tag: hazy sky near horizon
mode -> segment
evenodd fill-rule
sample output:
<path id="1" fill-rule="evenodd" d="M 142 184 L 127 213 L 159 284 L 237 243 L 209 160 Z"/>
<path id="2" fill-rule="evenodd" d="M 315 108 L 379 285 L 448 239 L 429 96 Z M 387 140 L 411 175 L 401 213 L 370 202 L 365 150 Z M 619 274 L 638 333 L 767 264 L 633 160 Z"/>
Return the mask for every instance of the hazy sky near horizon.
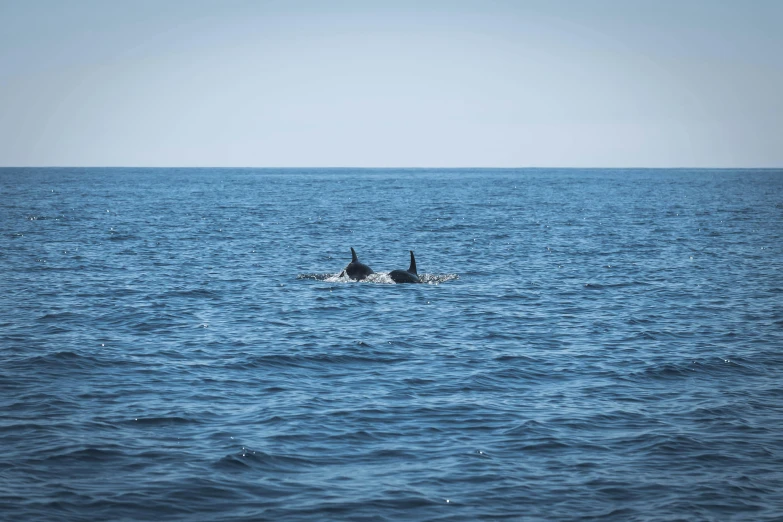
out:
<path id="1" fill-rule="evenodd" d="M 466 1 L 148 0 L 0 0 L 0 166 L 307 166 L 426 167 L 783 167 L 783 0 L 571 0 Z"/>

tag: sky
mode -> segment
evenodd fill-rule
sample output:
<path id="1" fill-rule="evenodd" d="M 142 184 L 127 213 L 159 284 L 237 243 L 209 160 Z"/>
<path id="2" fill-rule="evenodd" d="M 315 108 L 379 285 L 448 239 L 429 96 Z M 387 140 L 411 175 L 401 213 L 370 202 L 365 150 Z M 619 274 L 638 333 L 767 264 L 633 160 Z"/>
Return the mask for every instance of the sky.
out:
<path id="1" fill-rule="evenodd" d="M 169 0 L 0 0 L 0 166 L 301 167 L 638 167 L 781 168 L 783 162 L 783 0 L 453 0 L 449 1 Z"/>

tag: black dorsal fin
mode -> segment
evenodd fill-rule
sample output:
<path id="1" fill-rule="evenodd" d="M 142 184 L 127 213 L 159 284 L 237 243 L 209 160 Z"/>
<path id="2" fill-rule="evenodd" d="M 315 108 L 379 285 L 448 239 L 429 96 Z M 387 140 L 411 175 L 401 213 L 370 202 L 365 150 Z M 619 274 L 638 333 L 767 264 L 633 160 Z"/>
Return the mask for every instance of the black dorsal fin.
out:
<path id="1" fill-rule="evenodd" d="M 409 273 L 416 274 L 417 276 L 417 271 L 415 259 L 413 251 L 411 249 L 410 253 L 411 261 L 410 266 L 408 270 Z"/>
<path id="2" fill-rule="evenodd" d="M 351 247 L 352 257 L 352 263 L 356 263 L 358 262 L 358 258 L 356 253 L 353 247 Z"/>

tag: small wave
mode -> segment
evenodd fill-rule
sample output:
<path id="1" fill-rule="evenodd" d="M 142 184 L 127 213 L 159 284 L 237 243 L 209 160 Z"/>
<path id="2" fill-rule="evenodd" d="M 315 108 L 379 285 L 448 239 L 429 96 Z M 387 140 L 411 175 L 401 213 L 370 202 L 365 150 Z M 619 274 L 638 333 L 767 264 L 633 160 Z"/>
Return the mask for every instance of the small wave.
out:
<path id="1" fill-rule="evenodd" d="M 38 321 L 45 322 L 55 322 L 67 320 L 72 319 L 77 319 L 82 317 L 81 314 L 70 312 L 55 312 L 51 313 L 48 313 L 38 318 Z"/>
<path id="2" fill-rule="evenodd" d="M 219 294 L 213 291 L 202 289 L 190 289 L 188 290 L 177 290 L 166 292 L 162 297 L 175 297 L 194 298 L 198 298 L 219 299 Z"/>
<path id="3" fill-rule="evenodd" d="M 134 235 L 129 234 L 111 233 L 108 239 L 111 241 L 125 241 L 129 240 L 138 239 L 138 237 Z"/>
<path id="4" fill-rule="evenodd" d="M 676 379 L 686 377 L 692 377 L 696 375 L 715 377 L 731 374 L 756 375 L 764 372 L 760 369 L 755 367 L 742 360 L 737 360 L 726 358 L 712 358 L 706 361 L 693 360 L 680 363 L 666 363 L 650 366 L 640 371 L 631 374 L 632 379 L 639 378 L 659 380 Z"/>
<path id="5" fill-rule="evenodd" d="M 291 355 L 285 354 L 253 356 L 241 361 L 234 361 L 226 365 L 227 368 L 240 368 L 244 369 L 265 368 L 289 368 L 312 367 L 322 368 L 324 364 L 351 365 L 361 365 L 366 364 L 370 365 L 387 364 L 401 362 L 407 359 L 378 353 L 373 350 L 363 355 L 353 355 L 326 353 L 322 353 L 303 355 Z"/>
<path id="6" fill-rule="evenodd" d="M 656 365 L 647 368 L 637 374 L 646 378 L 650 378 L 655 380 L 662 379 L 668 379 L 686 377 L 691 376 L 695 369 L 691 365 L 667 363 L 667 364 Z"/>
<path id="7" fill-rule="evenodd" d="M 308 273 L 297 274 L 297 279 L 304 280 L 328 281 L 333 280 L 339 279 L 339 274 L 330 274 Z"/>
<path id="8" fill-rule="evenodd" d="M 242 469 L 255 469 L 259 470 L 291 473 L 302 472 L 314 466 L 313 462 L 303 458 L 287 456 L 277 456 L 258 450 L 242 447 L 240 451 L 225 456 L 215 463 L 215 467 L 225 470 Z"/>
<path id="9" fill-rule="evenodd" d="M 505 354 L 500 354 L 494 357 L 495 360 L 499 362 L 524 362 L 530 364 L 537 364 L 539 361 L 532 357 L 525 355 L 514 354 L 510 354 L 504 353 Z"/>
<path id="10" fill-rule="evenodd" d="M 164 417 L 137 417 L 126 422 L 129 424 L 144 426 L 171 426 L 176 425 L 199 424 L 198 420 L 178 416 Z"/>
<path id="11" fill-rule="evenodd" d="M 25 368 L 30 368 L 45 369 L 49 367 L 55 368 L 82 367 L 82 368 L 95 366 L 95 358 L 87 357 L 78 354 L 72 351 L 60 351 L 47 354 L 28 357 L 8 364 Z"/>
<path id="12" fill-rule="evenodd" d="M 169 313 L 161 313 L 151 316 L 145 313 L 133 313 L 123 317 L 110 318 L 106 320 L 107 323 L 126 328 L 130 328 L 143 333 L 153 333 L 168 332 L 178 328 L 188 327 L 191 323 L 188 319 L 179 314 Z"/>
<path id="13" fill-rule="evenodd" d="M 554 433 L 556 430 L 540 422 L 533 419 L 529 419 L 519 424 L 507 429 L 502 434 L 512 436 L 527 435 L 540 435 L 544 434 L 548 435 Z"/>
<path id="14" fill-rule="evenodd" d="M 61 451 L 54 450 L 53 454 L 44 457 L 43 460 L 50 462 L 66 461 L 70 462 L 87 463 L 105 462 L 125 456 L 125 452 L 118 445 L 113 445 L 105 448 L 91 447 L 83 447 L 76 449 L 64 449 Z"/>
<path id="15" fill-rule="evenodd" d="M 458 274 L 422 274 L 420 277 L 422 283 L 437 285 L 446 282 L 459 279 Z"/>
<path id="16" fill-rule="evenodd" d="M 36 371 L 58 372 L 66 370 L 94 371 L 98 369 L 111 368 L 131 364 L 127 359 L 109 355 L 110 356 L 82 353 L 67 350 L 35 355 L 8 360 L 5 366 L 21 372 Z"/>

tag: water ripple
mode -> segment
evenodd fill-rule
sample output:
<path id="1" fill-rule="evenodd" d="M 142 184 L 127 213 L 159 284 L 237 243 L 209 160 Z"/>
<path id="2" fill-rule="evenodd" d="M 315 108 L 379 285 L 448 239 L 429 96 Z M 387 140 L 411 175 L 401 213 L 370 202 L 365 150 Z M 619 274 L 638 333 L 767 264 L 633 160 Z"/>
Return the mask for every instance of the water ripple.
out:
<path id="1" fill-rule="evenodd" d="M 0 333 L 0 518 L 4 520 L 560 520 L 778 520 L 783 517 L 782 430 L 783 310 L 780 285 L 783 177 L 779 171 L 597 170 L 510 170 L 0 169 L 2 263 Z M 387 272 L 405 258 L 414 249 L 424 285 L 394 285 Z M 378 273 L 360 283 L 339 277 L 351 245 Z"/>

